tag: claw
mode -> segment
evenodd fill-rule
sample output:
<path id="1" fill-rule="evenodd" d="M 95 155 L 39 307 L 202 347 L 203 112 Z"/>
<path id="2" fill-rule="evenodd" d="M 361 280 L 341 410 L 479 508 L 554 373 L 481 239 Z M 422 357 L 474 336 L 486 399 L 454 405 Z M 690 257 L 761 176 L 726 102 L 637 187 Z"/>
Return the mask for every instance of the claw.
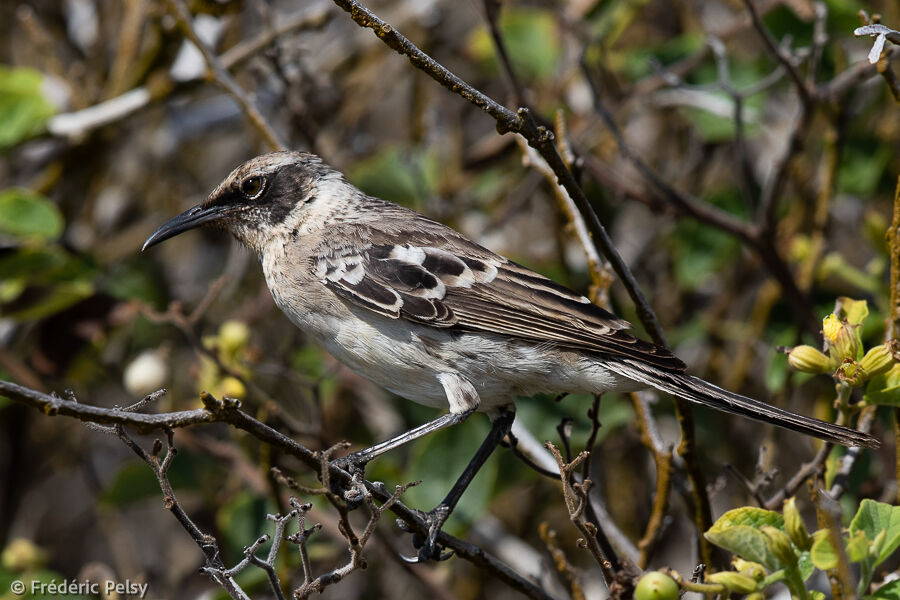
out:
<path id="1" fill-rule="evenodd" d="M 344 457 L 333 459 L 330 464 L 339 468 L 347 472 L 355 479 L 358 475 L 361 480 L 364 476 L 364 470 L 368 460 L 356 453 L 352 453 Z M 332 480 L 330 484 L 331 491 L 345 500 L 349 510 L 353 510 L 362 505 L 363 501 L 361 495 L 352 487 L 347 487 L 342 483 Z"/>
<path id="2" fill-rule="evenodd" d="M 420 517 L 426 523 L 428 535 L 424 536 L 417 532 L 413 531 L 405 521 L 398 520 L 398 526 L 405 531 L 413 534 L 413 545 L 417 550 L 417 557 L 408 557 L 401 554 L 400 558 L 406 562 L 412 564 L 423 563 L 431 561 L 444 561 L 450 558 L 454 553 L 453 549 L 447 550 L 437 542 L 437 538 L 443 525 L 449 516 L 451 511 L 446 505 L 442 504 L 426 514 L 419 512 Z"/>

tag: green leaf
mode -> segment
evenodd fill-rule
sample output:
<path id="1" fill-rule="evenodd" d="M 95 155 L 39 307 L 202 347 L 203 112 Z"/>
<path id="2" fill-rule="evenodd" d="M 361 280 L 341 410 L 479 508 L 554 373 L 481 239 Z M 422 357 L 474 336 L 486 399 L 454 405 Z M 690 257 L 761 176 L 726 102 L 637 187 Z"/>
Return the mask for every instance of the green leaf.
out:
<path id="1" fill-rule="evenodd" d="M 59 209 L 49 200 L 41 195 L 22 188 L 11 188 L 0 191 L 0 233 L 11 235 L 20 238 L 54 239 L 62 233 L 64 222 Z"/>
<path id="2" fill-rule="evenodd" d="M 862 148 L 848 145 L 840 163 L 836 185 L 840 192 L 858 196 L 868 197 L 873 195 L 881 182 L 890 172 L 889 165 L 894 155 L 889 145 L 881 145 L 877 148 Z"/>
<path id="3" fill-rule="evenodd" d="M 848 559 L 852 562 L 861 562 L 867 558 L 871 540 L 867 540 L 865 535 L 862 531 L 858 531 L 845 540 L 846 551 Z"/>
<path id="4" fill-rule="evenodd" d="M 784 530 L 784 521 L 782 515 L 777 512 L 754 507 L 742 507 L 725 512 L 713 525 L 707 533 L 722 531 L 735 526 L 748 526 L 758 529 L 764 526 L 771 526 Z"/>
<path id="5" fill-rule="evenodd" d="M 851 537 L 860 531 L 864 533 L 869 542 L 873 541 L 882 531 L 886 532 L 883 545 L 875 559 L 874 567 L 888 558 L 900 544 L 900 506 L 894 506 L 869 499 L 864 499 L 861 503 L 857 513 L 851 522 L 850 527 Z"/>
<path id="6" fill-rule="evenodd" d="M 41 290 L 39 296 L 21 308 L 6 308 L 3 312 L 3 316 L 22 322 L 39 320 L 62 311 L 82 300 L 94 295 L 94 287 L 90 282 L 82 281 L 60 283 L 52 287 Z"/>
<path id="7" fill-rule="evenodd" d="M 869 380 L 866 388 L 865 401 L 870 404 L 900 406 L 900 364 L 896 364 L 886 373 L 877 375 Z"/>
<path id="8" fill-rule="evenodd" d="M 16 68 L 0 65 L 0 153 L 28 137 L 41 131 L 47 121 L 56 111 L 43 92 L 44 77 L 40 72 L 30 68 Z"/>
<path id="9" fill-rule="evenodd" d="M 813 535 L 814 540 L 810 553 L 810 557 L 814 565 L 818 568 L 824 570 L 835 568 L 838 563 L 838 559 L 837 554 L 830 541 L 829 532 L 823 529 L 815 532 Z"/>
<path id="10" fill-rule="evenodd" d="M 385 146 L 365 159 L 354 164 L 347 172 L 348 179 L 363 191 L 373 196 L 415 208 L 419 207 L 420 203 L 435 193 L 441 172 L 441 168 L 437 157 L 434 153 L 404 149 L 396 146 Z"/>
<path id="11" fill-rule="evenodd" d="M 768 546 L 767 537 L 755 527 L 744 525 L 736 525 L 714 531 L 715 525 L 703 535 L 712 543 L 727 550 L 744 559 L 760 563 L 770 570 L 777 570 L 782 566 L 779 560 L 773 555 Z"/>
<path id="12" fill-rule="evenodd" d="M 847 297 L 839 297 L 836 302 L 835 313 L 838 318 L 846 320 L 850 325 L 858 325 L 863 323 L 869 313 L 866 300 L 857 300 Z"/>
<path id="13" fill-rule="evenodd" d="M 803 551 L 798 554 L 798 561 L 797 568 L 800 573 L 802 581 L 806 581 L 811 576 L 815 569 L 815 566 L 813 562 L 809 551 Z"/>
<path id="14" fill-rule="evenodd" d="M 864 596 L 864 600 L 900 600 L 900 580 L 894 580 L 880 587 L 872 594 Z"/>
<path id="15" fill-rule="evenodd" d="M 769 570 L 776 570 L 782 566 L 769 549 L 766 535 L 759 530 L 762 526 L 770 526 L 784 530 L 784 521 L 782 515 L 776 512 L 754 507 L 742 507 L 728 511 L 722 515 L 704 535 L 711 542 L 747 560 L 764 564 Z"/>
<path id="16" fill-rule="evenodd" d="M 529 79 L 539 79 L 551 77 L 555 74 L 561 54 L 561 46 L 556 17 L 551 11 L 509 7 L 501 11 L 499 25 L 500 33 L 516 74 Z M 483 66 L 497 70 L 496 52 L 489 31 L 484 27 L 474 31 L 468 40 L 468 50 Z"/>

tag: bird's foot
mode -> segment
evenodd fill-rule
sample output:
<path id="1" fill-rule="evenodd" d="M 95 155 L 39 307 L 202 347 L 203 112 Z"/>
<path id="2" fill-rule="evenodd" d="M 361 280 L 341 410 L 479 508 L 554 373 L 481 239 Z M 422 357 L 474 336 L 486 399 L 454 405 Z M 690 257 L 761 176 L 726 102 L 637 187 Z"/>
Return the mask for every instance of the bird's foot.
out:
<path id="1" fill-rule="evenodd" d="M 344 457 L 331 460 L 329 465 L 337 467 L 347 472 L 351 477 L 351 482 L 336 481 L 333 477 L 330 481 L 330 488 L 333 493 L 344 499 L 349 510 L 353 510 L 359 507 L 363 502 L 363 496 L 358 486 L 353 484 L 352 481 L 362 481 L 364 478 L 364 469 L 369 459 L 360 453 L 351 453 Z"/>
<path id="2" fill-rule="evenodd" d="M 416 511 L 419 517 L 425 522 L 428 534 L 424 536 L 410 527 L 406 522 L 398 519 L 398 524 L 403 530 L 413 534 L 413 544 L 418 554 L 414 557 L 400 556 L 404 561 L 411 564 L 433 561 L 443 561 L 449 559 L 454 553 L 453 549 L 447 550 L 437 542 L 437 538 L 443 525 L 449 517 L 451 510 L 448 506 L 441 504 L 428 512 Z"/>

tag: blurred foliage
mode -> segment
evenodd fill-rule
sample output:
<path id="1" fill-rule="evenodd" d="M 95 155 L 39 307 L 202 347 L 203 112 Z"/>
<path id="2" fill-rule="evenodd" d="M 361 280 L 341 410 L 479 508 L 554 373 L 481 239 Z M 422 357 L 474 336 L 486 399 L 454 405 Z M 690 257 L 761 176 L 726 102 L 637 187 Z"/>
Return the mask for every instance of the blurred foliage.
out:
<path id="1" fill-rule="evenodd" d="M 141 243 L 163 220 L 202 200 L 237 163 L 266 150 L 231 98 L 202 80 L 207 69 L 188 53 L 162 2 L 75 1 L 0 4 L 0 68 L 0 377 L 49 390 L 72 390 L 84 403 L 125 406 L 154 386 L 169 389 L 157 410 L 196 408 L 200 389 L 241 398 L 246 409 L 311 448 L 324 449 L 345 438 L 359 448 L 434 418 L 436 411 L 392 397 L 335 362 L 274 309 L 256 260 L 218 233 L 191 232 L 141 255 Z M 674 348 L 698 376 L 803 413 L 831 417 L 836 393 L 832 376 L 845 358 L 858 365 L 884 343 L 889 304 L 887 231 L 899 166 L 900 115 L 882 77 L 853 83 L 843 95 L 814 109 L 784 170 L 771 243 L 810 300 L 815 321 L 833 311 L 852 328 L 855 352 L 816 375 L 793 370 L 777 347 L 809 346 L 831 361 L 830 349 L 808 331 L 754 249 L 717 227 L 677 213 L 626 159 L 595 108 L 592 83 L 631 147 L 667 184 L 742 221 L 754 221 L 791 136 L 799 105 L 796 90 L 750 25 L 742 2 L 671 3 L 664 0 L 569 0 L 557 3 L 512 0 L 500 3 L 498 29 L 528 103 L 548 120 L 561 108 L 583 187 L 654 307 Z M 585 294 L 591 278 L 551 186 L 526 165 L 510 136 L 497 136 L 493 121 L 410 66 L 333 7 L 333 19 L 323 28 L 289 32 L 234 70 L 236 78 L 293 148 L 316 151 L 368 194 L 410 206 Z M 0 548 L 31 546 L 35 560 L 0 566 L 0 595 L 14 578 L 73 579 L 87 562 L 104 564 L 123 578 L 146 576 L 152 597 L 189 598 L 222 594 L 198 570 L 202 557 L 162 506 L 154 476 L 115 440 L 59 419 L 46 419 L 0 397 Z M 286 511 L 286 491 L 270 480 L 273 465 L 314 487 L 317 478 L 274 450 L 226 427 L 198 427 L 175 435 L 182 449 L 170 472 L 177 495 L 202 528 L 218 538 L 230 562 L 271 526 L 264 514 Z M 557 487 L 502 449 L 489 459 L 448 525 L 448 532 L 475 538 L 497 554 L 512 540 L 523 563 L 555 573 L 537 529 L 547 522 L 590 592 L 600 590 L 589 558 L 577 544 Z M 768 576 L 780 570 L 763 527 L 787 528 L 780 513 L 739 507 L 756 501 L 724 471 L 776 473 L 763 494 L 773 493 L 812 455 L 816 443 L 741 420 L 697 411 L 701 457 L 720 521 L 711 536 L 739 555 L 747 549 L 723 538 L 748 529 Z M 480 3 L 377 1 L 366 3 L 465 80 L 499 101 L 513 97 Z M 652 510 L 655 467 L 638 434 L 628 397 L 603 397 L 592 490 L 627 536 L 639 540 Z M 374 460 L 365 473 L 388 486 L 421 479 L 403 498 L 425 511 L 443 498 L 488 429 L 481 415 Z M 456 559 L 436 566 L 426 586 L 385 555 L 410 545 L 385 518 L 378 533 L 395 545 L 369 548 L 369 568 L 324 593 L 333 598 L 422 598 L 436 584 L 457 598 L 512 598 L 511 590 Z M 848 552 L 872 550 L 885 509 L 866 499 L 895 494 L 890 424 L 883 409 L 873 425 L 885 447 L 859 456 L 842 497 Z M 826 0 L 825 42 L 813 81 L 824 87 L 865 61 L 872 40 L 853 38 L 860 8 L 896 27 L 900 20 L 897 2 Z M 301 8 L 290 2 L 190 2 L 220 53 L 267 31 Z M 519 398 L 517 416 L 539 440 L 559 441 L 558 424 L 572 417 L 574 451 L 588 441 L 590 396 Z M 669 505 L 664 536 L 649 562 L 689 573 L 697 561 L 690 548 L 691 502 L 679 479 Z M 782 48 L 799 51 L 803 78 L 814 33 L 814 2 L 765 2 L 764 22 Z M 320 498 L 305 498 L 326 527 L 311 540 L 310 555 L 318 572 L 343 564 L 346 553 L 332 509 Z M 848 415 L 864 404 L 897 405 L 900 371 L 896 366 L 848 385 Z M 150 104 L 122 117 L 103 112 L 130 90 L 146 91 Z M 670 401 L 652 406 L 666 447 L 679 441 Z M 866 300 L 867 317 L 850 322 L 834 305 L 842 297 Z M 817 556 L 796 546 L 801 580 L 828 554 L 819 534 Z M 627 319 L 637 318 L 628 297 L 617 283 L 610 290 L 611 309 Z M 283 581 L 297 584 L 300 558 L 294 549 L 280 558 Z M 246 569 L 238 581 L 256 596 L 267 593 L 264 573 Z M 835 448 L 824 464 L 827 487 L 838 477 L 846 452 Z M 100 113 L 109 121 L 61 136 L 58 127 Z M 727 65 L 729 84 L 742 95 L 743 127 L 734 120 L 735 100 L 719 77 Z M 724 44 L 719 62 L 708 47 L 712 35 Z M 874 597 L 896 597 L 898 585 L 887 584 Z M 892 555 L 878 563 L 881 571 L 898 566 Z M 810 518 L 815 509 L 800 497 L 800 509 Z"/>
<path id="2" fill-rule="evenodd" d="M 12 147 L 22 140 L 41 131 L 47 119 L 56 112 L 54 106 L 48 101 L 44 92 L 44 75 L 39 71 L 29 68 L 15 68 L 0 64 L 0 137 L 0 152 Z"/>

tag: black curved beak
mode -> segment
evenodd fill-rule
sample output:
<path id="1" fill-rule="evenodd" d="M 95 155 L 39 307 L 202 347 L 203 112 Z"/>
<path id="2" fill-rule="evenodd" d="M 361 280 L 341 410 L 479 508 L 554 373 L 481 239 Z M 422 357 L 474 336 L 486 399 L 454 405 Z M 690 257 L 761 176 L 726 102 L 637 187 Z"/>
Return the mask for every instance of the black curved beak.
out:
<path id="1" fill-rule="evenodd" d="M 206 206 L 197 205 L 174 217 L 165 223 L 148 238 L 144 243 L 141 250 L 143 252 L 148 248 L 179 234 L 222 217 L 226 210 L 225 206 L 219 205 Z"/>

